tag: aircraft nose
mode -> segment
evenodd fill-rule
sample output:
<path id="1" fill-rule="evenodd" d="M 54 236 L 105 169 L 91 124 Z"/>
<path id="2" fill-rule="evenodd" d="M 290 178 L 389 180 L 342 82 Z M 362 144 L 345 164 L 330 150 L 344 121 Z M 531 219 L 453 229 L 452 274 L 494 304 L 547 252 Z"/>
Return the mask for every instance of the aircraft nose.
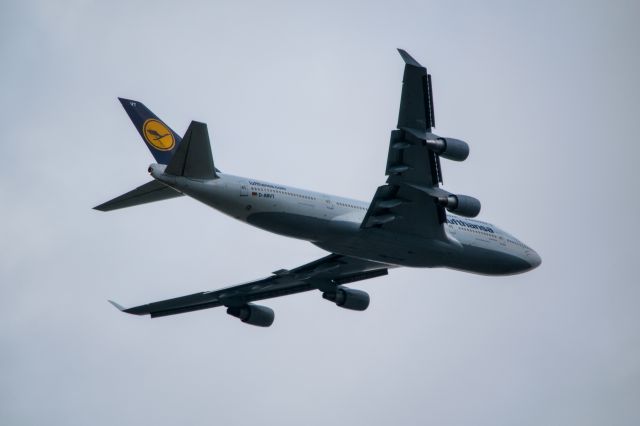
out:
<path id="1" fill-rule="evenodd" d="M 531 269 L 535 269 L 536 268 L 540 265 L 542 261 L 541 258 L 538 253 L 533 250 L 531 250 L 527 255 L 528 261 L 531 265 Z"/>

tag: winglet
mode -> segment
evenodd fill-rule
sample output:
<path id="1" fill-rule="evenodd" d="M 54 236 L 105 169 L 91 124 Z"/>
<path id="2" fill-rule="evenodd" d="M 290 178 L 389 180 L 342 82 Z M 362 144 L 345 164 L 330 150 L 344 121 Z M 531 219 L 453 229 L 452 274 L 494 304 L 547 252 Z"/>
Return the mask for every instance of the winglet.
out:
<path id="1" fill-rule="evenodd" d="M 397 50 L 406 64 L 409 65 L 421 68 L 425 68 L 419 63 L 408 53 L 404 50 L 399 48 Z"/>
<path id="2" fill-rule="evenodd" d="M 125 308 L 119 304 L 111 300 L 109 300 L 107 301 L 119 310 L 123 312 L 127 311 L 126 310 L 126 308 Z"/>

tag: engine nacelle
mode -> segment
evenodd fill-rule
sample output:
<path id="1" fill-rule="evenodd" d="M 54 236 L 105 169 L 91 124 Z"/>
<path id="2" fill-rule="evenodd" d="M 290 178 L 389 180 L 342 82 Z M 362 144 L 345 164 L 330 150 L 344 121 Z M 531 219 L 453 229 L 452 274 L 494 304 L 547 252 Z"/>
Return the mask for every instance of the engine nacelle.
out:
<path id="1" fill-rule="evenodd" d="M 275 315 L 273 310 L 267 307 L 249 303 L 243 306 L 237 307 L 229 307 L 227 310 L 227 314 L 239 318 L 242 322 L 253 325 L 263 327 L 269 327 L 273 323 Z"/>
<path id="2" fill-rule="evenodd" d="M 323 294 L 323 298 L 335 302 L 336 305 L 343 308 L 352 310 L 361 311 L 367 310 L 370 300 L 368 293 L 360 290 L 351 289 L 341 286 L 337 286 L 335 291 L 325 292 Z"/>
<path id="3" fill-rule="evenodd" d="M 464 161 L 468 157 L 470 150 L 469 145 L 464 141 L 452 138 L 446 138 L 434 135 L 426 140 L 427 147 L 433 151 L 445 158 L 455 161 Z"/>
<path id="4" fill-rule="evenodd" d="M 451 194 L 446 197 L 442 197 L 438 198 L 438 204 L 443 207 L 444 207 L 449 211 L 465 217 L 476 217 L 479 213 L 481 209 L 481 204 L 479 200 L 473 197 L 462 195 L 455 195 Z"/>

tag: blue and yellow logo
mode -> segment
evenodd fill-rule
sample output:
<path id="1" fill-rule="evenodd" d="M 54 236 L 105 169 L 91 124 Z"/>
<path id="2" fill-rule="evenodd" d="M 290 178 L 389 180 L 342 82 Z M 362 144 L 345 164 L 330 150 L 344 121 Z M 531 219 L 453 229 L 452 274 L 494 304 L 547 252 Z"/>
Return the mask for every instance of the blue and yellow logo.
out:
<path id="1" fill-rule="evenodd" d="M 143 134 L 146 141 L 155 148 L 162 151 L 168 151 L 174 148 L 175 144 L 175 139 L 172 132 L 170 130 L 164 123 L 156 119 L 147 119 L 143 125 Z"/>

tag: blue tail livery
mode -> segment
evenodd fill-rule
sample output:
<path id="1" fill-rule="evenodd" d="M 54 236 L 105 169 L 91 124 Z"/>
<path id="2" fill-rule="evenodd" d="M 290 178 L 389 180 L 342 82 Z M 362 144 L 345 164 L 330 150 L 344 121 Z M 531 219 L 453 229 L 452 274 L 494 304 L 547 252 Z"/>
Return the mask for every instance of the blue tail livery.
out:
<path id="1" fill-rule="evenodd" d="M 136 101 L 122 98 L 118 98 L 133 123 L 154 157 L 159 164 L 168 164 L 181 141 L 181 137 L 146 107 L 143 103 Z"/>

